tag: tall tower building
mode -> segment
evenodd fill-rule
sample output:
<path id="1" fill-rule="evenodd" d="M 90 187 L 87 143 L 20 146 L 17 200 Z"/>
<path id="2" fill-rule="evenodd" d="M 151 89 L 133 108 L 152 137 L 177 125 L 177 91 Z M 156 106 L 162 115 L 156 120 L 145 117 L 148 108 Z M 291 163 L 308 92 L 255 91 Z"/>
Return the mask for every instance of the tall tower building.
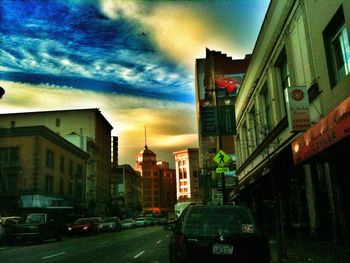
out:
<path id="1" fill-rule="evenodd" d="M 143 150 L 137 155 L 134 169 L 140 173 L 141 177 L 141 185 L 142 199 L 143 211 L 151 211 L 158 212 L 160 211 L 159 188 L 159 179 L 157 163 L 156 158 L 156 154 L 152 151 L 145 145 Z"/>

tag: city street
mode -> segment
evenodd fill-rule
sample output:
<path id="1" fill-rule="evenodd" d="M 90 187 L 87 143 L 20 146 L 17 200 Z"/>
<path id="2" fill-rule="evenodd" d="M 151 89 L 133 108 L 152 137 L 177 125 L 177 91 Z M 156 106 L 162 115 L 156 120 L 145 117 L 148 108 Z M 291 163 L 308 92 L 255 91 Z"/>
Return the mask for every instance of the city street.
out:
<path id="1" fill-rule="evenodd" d="M 168 262 L 168 239 L 170 232 L 163 229 L 163 227 L 157 226 L 155 227 L 140 228 L 114 233 L 101 233 L 95 236 L 66 238 L 59 242 L 54 241 L 50 241 L 40 244 L 34 244 L 30 243 L 18 245 L 0 247 L 0 261 L 10 263 L 48 263 L 54 262 L 77 263 L 101 262 L 105 263 L 114 262 Z"/>

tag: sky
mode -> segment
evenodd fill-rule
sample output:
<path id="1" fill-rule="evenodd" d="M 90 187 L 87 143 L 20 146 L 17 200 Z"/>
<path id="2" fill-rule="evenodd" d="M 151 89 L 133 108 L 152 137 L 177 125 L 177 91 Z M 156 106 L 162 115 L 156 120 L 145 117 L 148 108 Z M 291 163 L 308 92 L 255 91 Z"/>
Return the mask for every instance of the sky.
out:
<path id="1" fill-rule="evenodd" d="M 194 73 L 195 59 L 205 57 L 205 49 L 220 51 L 235 59 L 243 59 L 246 54 L 251 55 L 270 0 L 169 0 L 165 1 L 97 0 L 0 0 L 0 85 L 6 92 L 0 103 L 0 113 L 6 113 L 73 109 L 98 108 L 113 127 L 112 136 L 119 136 L 119 163 L 134 165 L 136 156 L 143 148 L 145 144 L 144 130 L 147 129 L 147 147 L 157 154 L 157 159 L 168 162 L 174 167 L 174 152 L 198 146 L 198 131 L 196 118 Z"/>

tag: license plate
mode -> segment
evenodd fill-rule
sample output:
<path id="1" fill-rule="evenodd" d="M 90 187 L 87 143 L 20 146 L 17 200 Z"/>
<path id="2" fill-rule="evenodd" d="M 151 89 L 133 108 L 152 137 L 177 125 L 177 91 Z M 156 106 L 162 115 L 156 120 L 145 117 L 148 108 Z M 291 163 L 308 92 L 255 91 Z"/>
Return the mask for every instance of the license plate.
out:
<path id="1" fill-rule="evenodd" d="M 214 244 L 213 247 L 213 254 L 222 255 L 229 255 L 233 254 L 233 247 L 232 245 L 220 244 Z"/>

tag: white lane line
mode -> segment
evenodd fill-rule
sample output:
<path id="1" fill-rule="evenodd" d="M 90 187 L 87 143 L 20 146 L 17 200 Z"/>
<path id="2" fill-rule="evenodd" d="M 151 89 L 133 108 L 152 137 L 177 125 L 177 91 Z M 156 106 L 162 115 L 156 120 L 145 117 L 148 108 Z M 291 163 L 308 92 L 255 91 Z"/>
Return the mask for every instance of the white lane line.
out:
<path id="1" fill-rule="evenodd" d="M 159 240 L 155 243 L 159 244 L 162 240 Z"/>
<path id="2" fill-rule="evenodd" d="M 144 253 L 146 252 L 144 251 L 141 252 L 134 256 L 134 258 L 138 258 L 140 256 Z"/>
<path id="3" fill-rule="evenodd" d="M 63 252 L 59 253 L 47 256 L 43 257 L 41 258 L 43 259 L 47 259 L 59 256 L 66 254 L 66 252 Z"/>

